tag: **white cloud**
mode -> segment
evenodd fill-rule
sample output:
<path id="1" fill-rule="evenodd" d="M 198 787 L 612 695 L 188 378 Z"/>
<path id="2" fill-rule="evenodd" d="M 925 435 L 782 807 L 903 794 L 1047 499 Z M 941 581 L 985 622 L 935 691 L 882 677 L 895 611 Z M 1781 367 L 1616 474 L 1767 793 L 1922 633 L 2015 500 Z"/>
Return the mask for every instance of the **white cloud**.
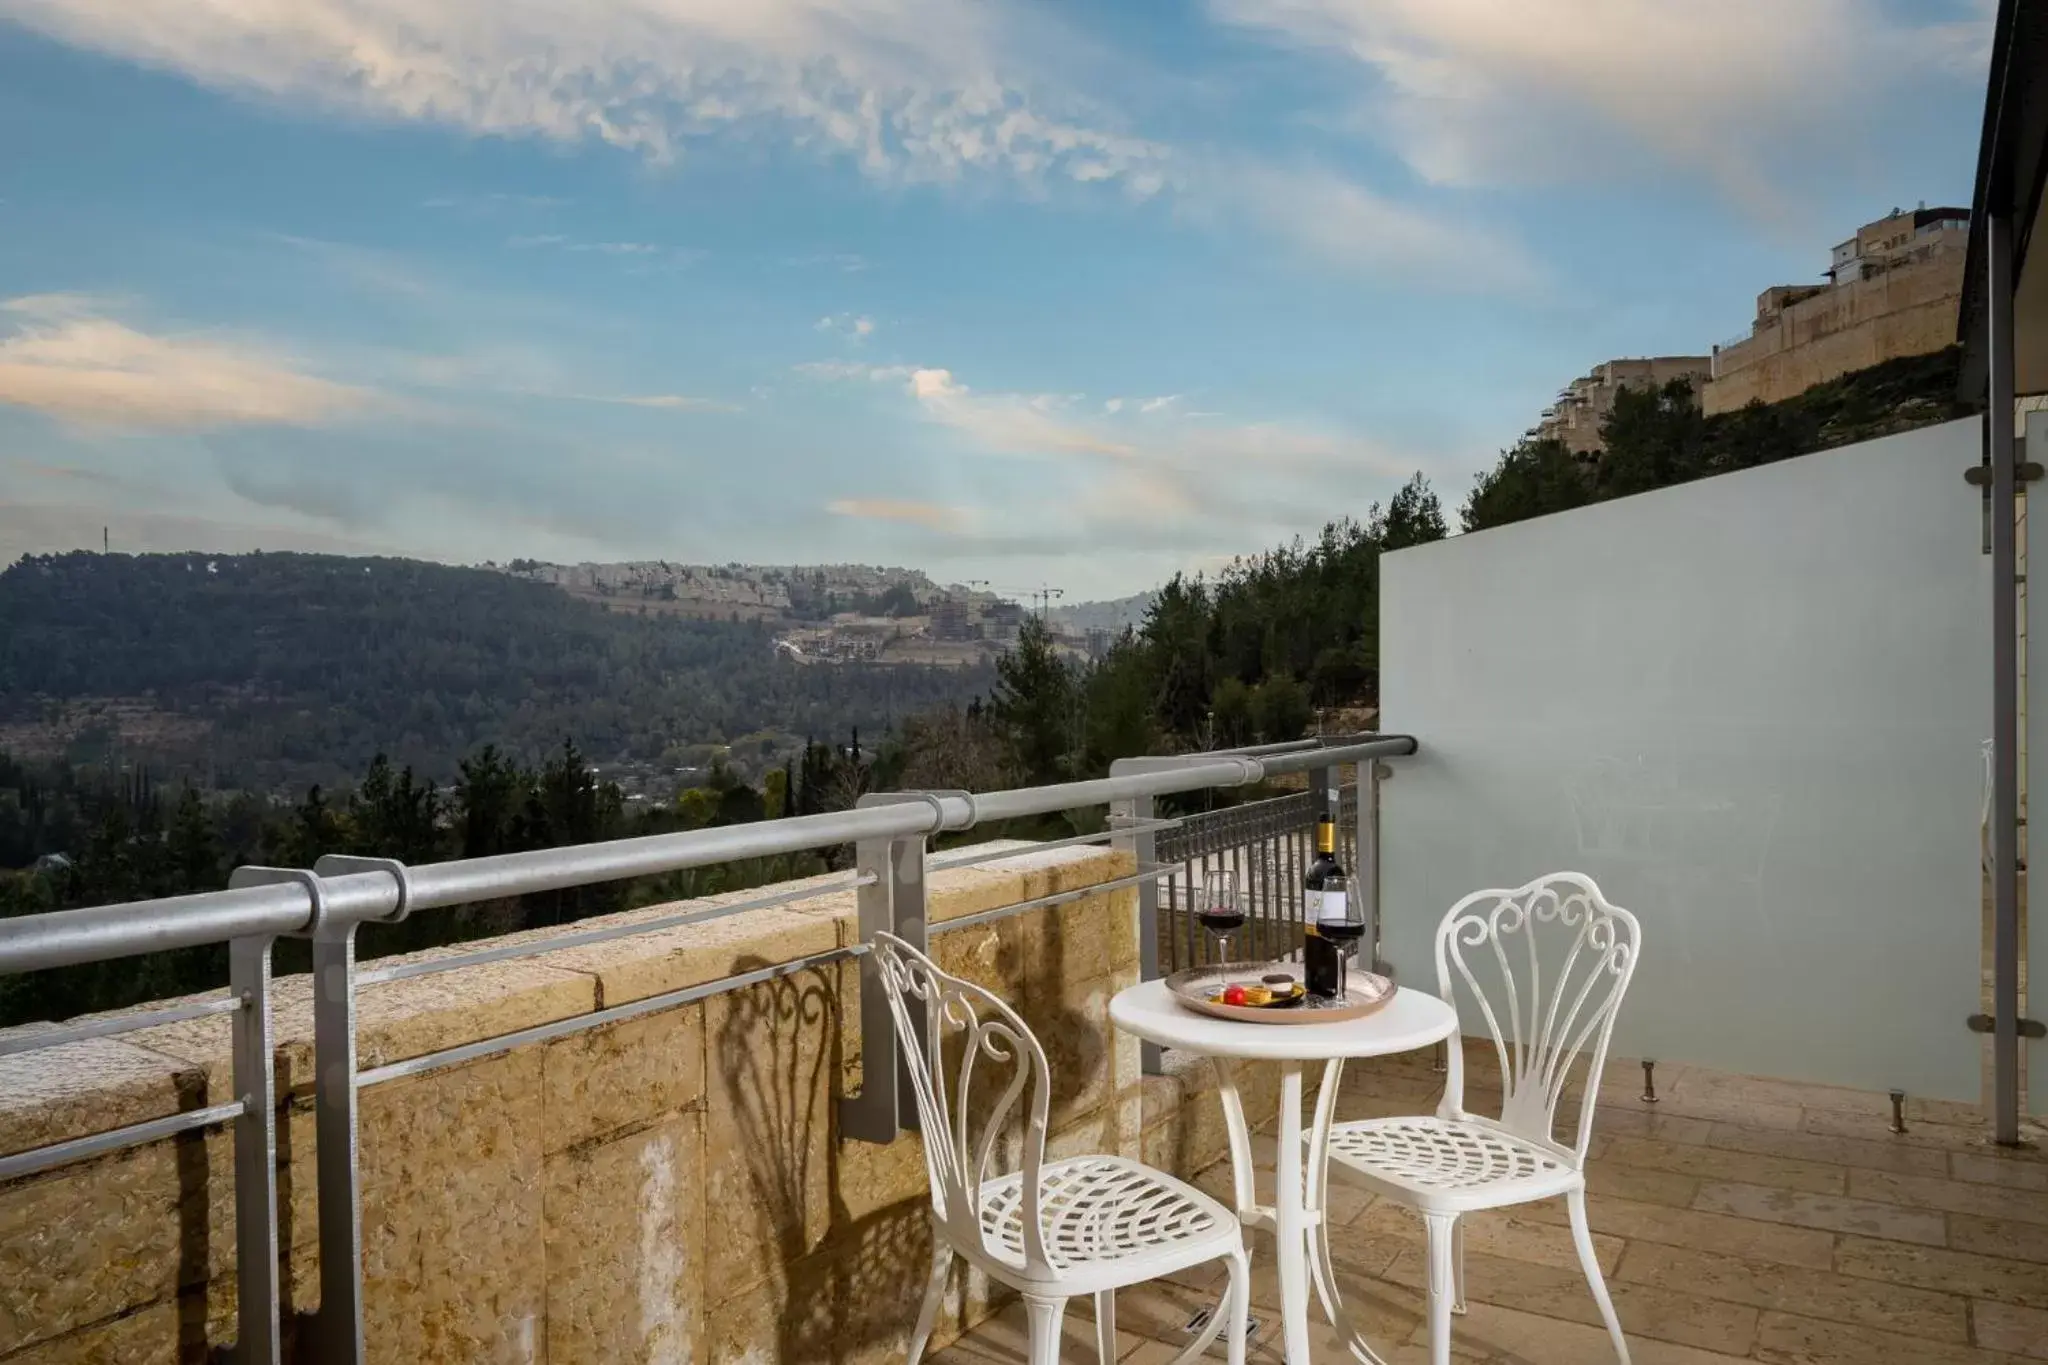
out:
<path id="1" fill-rule="evenodd" d="M 1208 0 L 1220 20 L 1359 63 L 1379 78 L 1357 123 L 1391 144 L 1420 174 L 1441 185 L 1598 176 L 1628 164 L 1630 145 L 1676 167 L 1710 176 L 1728 193 L 1759 207 L 1776 198 L 1767 165 L 1787 154 L 1822 146 L 1829 131 L 1867 126 L 1866 115 L 1897 95 L 1902 77 L 1940 67 L 1977 74 L 1989 25 L 1976 19 L 1910 23 L 1869 0 L 1439 0 Z"/>
<path id="2" fill-rule="evenodd" d="M 734 410 L 731 405 L 714 400 L 677 394 L 618 396 L 573 395 L 581 400 L 595 402 L 671 411 L 729 412 Z"/>
<path id="3" fill-rule="evenodd" d="M 664 250 L 658 244 L 628 241 L 586 241 L 569 238 L 561 233 L 514 235 L 507 239 L 507 246 L 514 249 L 553 248 L 572 253 L 594 253 L 620 257 L 641 257 L 659 254 Z"/>
<path id="4" fill-rule="evenodd" d="M 820 317 L 814 325 L 815 330 L 832 334 L 857 343 L 865 340 L 875 332 L 876 325 L 870 316 L 839 313 Z"/>
<path id="5" fill-rule="evenodd" d="M 1175 527 L 1311 529 L 1334 512 L 1330 497 L 1352 498 L 1364 489 L 1382 497 L 1424 462 L 1351 433 L 1301 422 L 1199 422 L 1174 410 L 1182 395 L 1091 403 L 1078 394 L 979 391 L 965 384 L 948 369 L 863 366 L 842 362 L 820 362 L 798 368 L 815 378 L 900 382 L 922 418 L 952 430 L 986 452 L 1051 461 L 1036 478 L 1052 497 L 1044 515 L 1081 519 L 1096 528 L 1140 526 L 1159 532 Z"/>
<path id="6" fill-rule="evenodd" d="M 1212 196 L 1229 211 L 1249 217 L 1265 231 L 1334 266 L 1391 283 L 1480 292 L 1524 293 L 1541 288 L 1547 273 L 1517 242 L 1492 230 L 1387 198 L 1352 180 L 1319 168 L 1240 164 L 1227 174 L 1234 192 Z"/>
<path id="7" fill-rule="evenodd" d="M 914 525 L 938 532 L 957 533 L 966 529 L 976 520 L 970 510 L 921 501 L 873 497 L 855 497 L 835 500 L 829 503 L 826 510 L 836 516 Z"/>
<path id="8" fill-rule="evenodd" d="M 1136 453 L 1132 446 L 1065 415 L 1071 401 L 1060 395 L 1007 393 L 979 394 L 959 382 L 948 369 L 925 368 L 912 371 L 907 388 L 928 418 L 959 431 L 993 451 L 1017 454 L 1076 454 L 1128 458 Z"/>
<path id="9" fill-rule="evenodd" d="M 0 14 L 60 40 L 179 73 L 208 86 L 367 119 L 433 123 L 472 134 L 609 144 L 661 162 L 681 157 L 693 143 L 723 135 L 770 140 L 854 164 L 865 176 L 892 183 L 993 179 L 1034 195 L 1056 185 L 1108 187 L 1129 198 L 1169 197 L 1188 217 L 1234 228 L 1249 225 L 1324 263 L 1395 282 L 1494 282 L 1499 276 L 1442 267 L 1466 243 L 1480 261 L 1518 254 L 1482 231 L 1319 170 L 1285 171 L 1224 154 L 1180 150 L 1133 132 L 1106 102 L 1070 88 L 1077 40 L 1040 6 L 936 0 L 352 0 L 0 0 Z M 1351 4 L 1370 9 L 1382 0 L 1214 0 L 1222 14 L 1262 30 L 1325 39 Z M 626 255 L 660 254 L 646 242 L 576 242 L 556 232 L 515 237 L 520 244 Z M 424 202 L 435 207 L 551 208 L 541 196 L 438 196 Z M 789 257 L 790 264 L 858 271 L 868 263 L 852 252 Z M 1421 13 L 1435 0 L 1383 0 Z M 1472 9 L 1481 0 L 1444 0 L 1449 9 Z"/>
<path id="10" fill-rule="evenodd" d="M 784 265 L 797 268 L 824 267 L 836 269 L 844 273 L 858 273 L 868 269 L 870 264 L 865 257 L 857 253 L 838 252 L 834 253 L 819 253 L 787 258 L 783 261 Z"/>
<path id="11" fill-rule="evenodd" d="M 1159 147 L 1102 125 L 1085 103 L 1036 87 L 1012 56 L 1032 39 L 1023 13 L 937 0 L 588 0 L 575 4 L 530 0 L 0 0 L 0 13 L 61 40 L 177 71 L 210 86 L 379 119 L 432 122 L 474 133 L 573 142 L 594 139 L 664 162 L 693 140 L 734 127 L 770 127 L 795 144 L 851 159 L 867 174 L 897 180 L 944 180 L 986 171 L 1034 182 L 1117 180 L 1143 194 L 1159 187 Z"/>
<path id="12" fill-rule="evenodd" d="M 14 328 L 0 339 L 0 402 L 39 411 L 69 423 L 147 429 L 196 430 L 243 425 L 314 426 L 324 424 L 373 405 L 372 393 L 307 374 L 281 359 L 273 348 L 188 334 L 154 335 L 105 314 L 97 301 L 76 294 L 20 297 L 0 304 Z"/>
<path id="13" fill-rule="evenodd" d="M 908 380 L 912 374 L 914 367 L 903 365 L 874 365 L 863 362 L 847 360 L 826 360 L 800 363 L 793 367 L 797 372 L 816 379 L 831 380 L 861 379 L 876 382 Z"/>
<path id="14" fill-rule="evenodd" d="M 505 192 L 455 193 L 432 196 L 421 201 L 419 207 L 436 210 L 457 210 L 480 214 L 487 214 L 507 209 L 520 210 L 541 210 L 563 207 L 572 202 L 563 197 Z"/>

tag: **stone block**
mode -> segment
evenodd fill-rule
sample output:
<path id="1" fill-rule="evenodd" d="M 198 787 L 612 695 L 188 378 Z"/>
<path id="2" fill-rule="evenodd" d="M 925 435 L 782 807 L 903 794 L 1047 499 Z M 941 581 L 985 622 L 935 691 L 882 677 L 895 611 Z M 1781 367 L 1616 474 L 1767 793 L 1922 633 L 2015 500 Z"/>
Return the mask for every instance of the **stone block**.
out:
<path id="1" fill-rule="evenodd" d="M 523 1050 L 365 1090 L 361 1110 L 361 1167 L 367 1360 L 395 1364 L 537 1357 L 546 1304 L 543 1229 L 541 1057 L 538 1049 Z"/>
<path id="2" fill-rule="evenodd" d="M 203 1302 L 196 1293 L 183 1300 L 170 1298 L 153 1302 L 137 1310 L 34 1345 L 21 1354 L 4 1356 L 9 1365 L 180 1365 L 207 1349 Z M 5 1353 L 4 1339 L 0 1339 L 0 1353 Z"/>
<path id="3" fill-rule="evenodd" d="M 1941 1213 L 1851 1198 L 1839 1198 L 1736 1183 L 1708 1183 L 1695 1200 L 1695 1209 L 1753 1220 L 1941 1246 L 1947 1241 Z"/>
<path id="4" fill-rule="evenodd" d="M 905 1133 L 886 1146 L 858 1141 L 843 1141 L 835 1147 L 830 1196 L 831 1220 L 826 1237 L 836 1239 L 847 1228 L 908 1203 L 921 1211 L 931 1207 L 930 1181 L 921 1134 Z"/>
<path id="5" fill-rule="evenodd" d="M 1588 1198 L 1589 1222 L 1594 1231 L 1626 1239 L 1710 1251 L 1751 1260 L 1826 1270 L 1832 1268 L 1835 1237 L 1829 1230 L 1769 1222 L 1696 1209 L 1682 1209 L 1595 1194 Z M 1554 1199 L 1518 1206 L 1517 1216 L 1565 1225 L 1568 1217 L 1562 1200 Z"/>
<path id="6" fill-rule="evenodd" d="M 702 1114 L 677 1114 L 622 1138 L 549 1154 L 545 1161 L 546 1360 L 565 1365 L 581 1362 L 617 1362 L 621 1365 L 669 1365 L 698 1358 L 707 1245 L 702 1158 Z"/>
<path id="7" fill-rule="evenodd" d="M 1981 1299 L 1990 1299 L 2048 1310 L 2048 1269 L 2031 1262 L 1950 1249 L 1852 1236 L 1840 1237 L 1835 1255 L 1836 1269 L 1847 1275 L 1943 1291 Z"/>
<path id="8" fill-rule="evenodd" d="M 922 1208 L 902 1204 L 848 1226 L 818 1250 L 778 1270 L 774 1277 L 713 1305 L 708 1313 L 705 1358 L 717 1365 L 746 1365 L 769 1361 L 831 1361 L 838 1365 L 875 1365 L 902 1361 L 928 1276 L 932 1247 L 929 1220 Z M 949 1340 L 955 1331 L 949 1322 L 933 1335 L 935 1346 Z"/>
<path id="9" fill-rule="evenodd" d="M 1770 1310 L 1787 1311 L 1848 1324 L 1890 1331 L 1917 1339 L 1962 1343 L 1968 1340 L 1966 1301 L 1959 1296 L 1816 1270 L 1747 1261 L 1738 1258 L 1641 1243 L 1630 1248 L 1620 1279 Z"/>
<path id="10" fill-rule="evenodd" d="M 516 960 L 455 969 L 429 976 L 359 986 L 357 994 L 357 1039 L 359 1067 L 366 1069 L 590 1012 L 596 1007 L 596 986 L 591 976 L 532 960 Z M 277 977 L 273 989 L 276 1083 L 280 1093 L 309 1092 L 313 1078 L 313 1005 L 310 975 Z M 232 1094 L 232 1020 L 219 1015 L 139 1031 L 127 1037 L 136 1045 L 199 1067 L 206 1073 L 207 1094 Z"/>
<path id="11" fill-rule="evenodd" d="M 204 1106 L 205 1079 L 197 1067 L 118 1038 L 95 1038 L 0 1058 L 0 1154 L 13 1153 Z M 38 1024 L 0 1031 L 0 1037 L 15 1038 L 56 1027 Z"/>
<path id="12" fill-rule="evenodd" d="M 0 1188 L 0 1355 L 154 1301 L 174 1297 L 181 1285 L 200 1285 L 232 1259 L 232 1200 L 210 1198 L 211 1192 L 229 1187 L 227 1143 L 197 1133 L 62 1168 Z"/>
<path id="13" fill-rule="evenodd" d="M 836 916 L 805 913 L 780 906 L 742 912 L 720 919 L 550 953 L 546 961 L 560 969 L 588 974 L 596 980 L 599 1007 L 607 1008 L 823 952 L 852 941 L 846 921 Z"/>
<path id="14" fill-rule="evenodd" d="M 2048 1311 L 2005 1304 L 1980 1302 L 1973 1305 L 1974 1339 L 1980 1346 L 2033 1359 L 2048 1359 Z"/>
<path id="15" fill-rule="evenodd" d="M 690 1004 L 589 1030 L 550 1042 L 542 1046 L 544 1151 L 550 1154 L 702 1104 L 705 1088 L 703 1006 Z"/>

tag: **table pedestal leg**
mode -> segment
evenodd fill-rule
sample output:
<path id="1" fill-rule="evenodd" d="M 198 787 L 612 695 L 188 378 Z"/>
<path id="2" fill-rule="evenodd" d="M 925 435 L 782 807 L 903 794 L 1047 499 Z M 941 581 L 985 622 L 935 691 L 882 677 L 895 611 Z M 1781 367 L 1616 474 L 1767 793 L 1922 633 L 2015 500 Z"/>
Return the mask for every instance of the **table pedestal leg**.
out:
<path id="1" fill-rule="evenodd" d="M 1240 1096 L 1235 1085 L 1231 1060 L 1221 1057 L 1212 1058 L 1218 1079 L 1218 1089 L 1226 1123 L 1233 1176 L 1234 1207 L 1242 1222 L 1249 1226 L 1259 1226 L 1263 1211 L 1256 1204 L 1255 1172 L 1249 1137 L 1249 1131 Z"/>
<path id="2" fill-rule="evenodd" d="M 1276 1265 L 1281 1293 L 1281 1318 L 1284 1358 L 1289 1365 L 1309 1365 L 1308 1304 L 1311 1282 L 1328 1318 L 1346 1340 L 1353 1356 L 1369 1365 L 1384 1364 L 1347 1319 L 1329 1255 L 1326 1219 L 1326 1152 L 1342 1070 L 1341 1060 L 1327 1062 L 1312 1125 L 1304 1135 L 1302 1107 L 1302 1062 L 1283 1061 L 1277 1140 L 1274 1205 L 1259 1206 L 1247 1121 L 1227 1058 L 1215 1058 L 1220 1099 L 1224 1110 L 1232 1164 L 1234 1201 L 1241 1223 L 1247 1228 L 1270 1228 L 1276 1235 Z M 1304 1140 L 1309 1144 L 1304 1169 Z"/>
<path id="3" fill-rule="evenodd" d="M 1305 1216 L 1303 1176 L 1302 1079 L 1300 1062 L 1289 1060 L 1283 1063 L 1277 1139 L 1275 1207 L 1276 1254 L 1285 1356 L 1288 1365 L 1309 1365 L 1307 1255 L 1308 1229 Z"/>

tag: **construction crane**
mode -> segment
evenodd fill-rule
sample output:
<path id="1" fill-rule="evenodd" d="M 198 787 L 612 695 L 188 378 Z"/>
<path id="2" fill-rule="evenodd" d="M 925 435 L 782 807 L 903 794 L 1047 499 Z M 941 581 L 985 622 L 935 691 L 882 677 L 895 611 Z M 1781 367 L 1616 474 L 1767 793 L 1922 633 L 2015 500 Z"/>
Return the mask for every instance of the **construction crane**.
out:
<path id="1" fill-rule="evenodd" d="M 1066 595 L 1064 589 L 1048 585 L 1042 585 L 1037 588 L 1013 589 L 997 589 L 1001 596 L 1029 599 L 1035 599 L 1037 603 L 1037 613 L 1042 620 L 1046 618 L 1051 602 Z"/>

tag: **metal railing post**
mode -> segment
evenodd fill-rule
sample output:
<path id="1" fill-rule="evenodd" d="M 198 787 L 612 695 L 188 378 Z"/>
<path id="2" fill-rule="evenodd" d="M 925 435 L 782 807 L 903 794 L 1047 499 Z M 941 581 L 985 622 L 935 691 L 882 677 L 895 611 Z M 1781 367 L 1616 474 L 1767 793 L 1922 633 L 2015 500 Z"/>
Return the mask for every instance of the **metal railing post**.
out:
<path id="1" fill-rule="evenodd" d="M 1150 823 L 1154 817 L 1154 798 L 1148 795 L 1124 798 L 1110 804 L 1111 825 L 1123 825 L 1123 831 L 1114 837 L 1113 847 L 1131 851 L 1139 868 L 1152 867 L 1156 861 L 1156 832 Z M 1159 889 L 1157 880 L 1147 879 L 1135 887 L 1140 974 L 1141 980 L 1153 980 L 1161 976 L 1158 913 Z M 1141 1043 L 1141 1073 L 1148 1075 L 1163 1075 L 1163 1051 L 1156 1043 Z"/>
<path id="2" fill-rule="evenodd" d="M 1354 879 L 1354 893 L 1362 897 L 1365 922 L 1364 943 L 1373 972 L 1386 975 L 1387 969 L 1382 949 L 1381 868 L 1378 815 L 1380 774 L 1378 758 L 1367 758 L 1357 763 L 1356 796 L 1356 832 L 1357 866 Z"/>
<path id="3" fill-rule="evenodd" d="M 894 925 L 893 932 L 920 952 L 928 951 L 926 840 L 923 836 L 902 836 L 890 841 L 887 859 L 888 884 L 890 888 L 889 907 Z M 898 1054 L 896 1069 L 896 1125 L 899 1130 L 915 1131 L 921 1127 L 908 1070 L 908 1058 Z M 912 1028 L 923 1031 L 925 1003 L 913 1000 L 906 1002 Z M 889 1030 L 892 1050 L 896 1050 L 893 1027 Z"/>
<path id="4" fill-rule="evenodd" d="M 840 1128 L 843 1137 L 884 1145 L 895 1140 L 901 1130 L 918 1128 L 915 1104 L 877 958 L 869 952 L 859 959 L 862 1074 L 862 1091 L 841 1101 Z M 928 942 L 926 895 L 926 840 L 923 834 L 856 840 L 856 866 L 863 883 L 856 892 L 859 933 L 865 946 L 878 930 L 889 932 L 923 952 Z M 861 797 L 861 807 L 931 799 L 918 793 L 882 793 Z M 914 1022 L 921 1023 L 921 1004 L 908 1001 Z"/>
<path id="5" fill-rule="evenodd" d="M 319 871 L 245 865 L 231 875 L 230 888 L 289 883 L 305 888 L 313 910 L 300 935 L 311 937 L 314 1014 L 316 1181 L 321 1304 L 314 1322 L 314 1356 L 320 1365 L 362 1365 L 364 1358 L 359 1181 L 358 1176 L 354 956 L 355 921 L 330 921 Z"/>
<path id="6" fill-rule="evenodd" d="M 1325 765 L 1311 768 L 1305 774 L 1307 789 L 1311 796 L 1314 810 L 1318 818 L 1329 818 L 1334 822 L 1340 814 L 1341 791 L 1338 785 L 1338 774 L 1340 770 Z"/>
<path id="7" fill-rule="evenodd" d="M 241 1004 L 233 1019 L 232 1050 L 234 1090 L 243 1109 L 233 1125 L 238 1331 L 235 1359 L 239 1365 L 278 1365 L 282 1358 L 276 1177 L 276 1110 L 271 972 L 272 939 L 266 935 L 233 939 L 229 945 L 230 991 Z"/>
<path id="8" fill-rule="evenodd" d="M 315 1121 L 321 1300 L 317 1321 L 319 1365 L 360 1365 L 364 1362 L 355 982 L 355 924 L 319 926 L 312 937 L 312 968 L 314 979 Z"/>

